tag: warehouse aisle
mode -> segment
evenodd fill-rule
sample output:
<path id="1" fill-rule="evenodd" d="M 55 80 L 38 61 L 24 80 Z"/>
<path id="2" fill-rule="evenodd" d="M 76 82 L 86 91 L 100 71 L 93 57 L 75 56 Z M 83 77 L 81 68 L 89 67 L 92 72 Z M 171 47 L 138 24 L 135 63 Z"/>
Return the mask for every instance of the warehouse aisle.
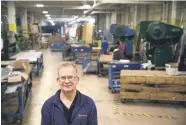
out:
<path id="1" fill-rule="evenodd" d="M 186 110 L 183 106 L 169 105 L 161 104 L 139 103 L 134 103 L 118 104 L 119 94 L 111 94 L 108 90 L 108 82 L 107 78 L 101 78 L 94 75 L 82 75 L 81 65 L 78 65 L 79 70 L 80 82 L 78 88 L 81 92 L 93 98 L 97 106 L 98 114 L 98 119 L 99 125 L 186 125 Z M 32 92 L 32 94 L 27 105 L 23 122 L 23 125 L 39 125 L 41 118 L 41 108 L 44 101 L 54 94 L 59 88 L 56 82 L 57 70 L 56 72 L 57 67 L 61 62 L 62 56 L 60 52 L 50 52 L 50 50 L 44 50 L 44 70 L 41 78 L 34 77 Z"/>

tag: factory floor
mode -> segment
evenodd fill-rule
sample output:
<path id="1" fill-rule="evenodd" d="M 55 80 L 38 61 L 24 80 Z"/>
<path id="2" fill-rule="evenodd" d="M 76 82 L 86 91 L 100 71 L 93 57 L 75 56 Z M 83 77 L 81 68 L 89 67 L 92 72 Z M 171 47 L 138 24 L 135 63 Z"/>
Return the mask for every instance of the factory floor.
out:
<path id="1" fill-rule="evenodd" d="M 186 125 L 186 109 L 184 106 L 173 104 L 154 103 L 136 102 L 129 102 L 124 104 L 118 103 L 119 99 L 119 94 L 113 94 L 108 91 L 108 78 L 97 77 L 96 75 L 83 75 L 81 65 L 78 65 L 79 71 L 78 73 L 80 77 L 80 81 L 78 86 L 78 90 L 87 95 L 91 97 L 95 102 L 97 107 L 98 115 L 98 121 L 99 125 Z M 23 121 L 23 125 L 39 125 L 41 120 L 41 108 L 46 99 L 55 94 L 55 93 L 59 88 L 56 82 L 56 78 L 57 74 L 56 69 L 58 65 L 62 62 L 62 56 L 60 52 L 50 52 L 50 50 L 43 50 L 44 54 L 44 69 L 41 77 L 34 77 L 33 85 L 32 89 L 32 93 L 27 105 Z"/>

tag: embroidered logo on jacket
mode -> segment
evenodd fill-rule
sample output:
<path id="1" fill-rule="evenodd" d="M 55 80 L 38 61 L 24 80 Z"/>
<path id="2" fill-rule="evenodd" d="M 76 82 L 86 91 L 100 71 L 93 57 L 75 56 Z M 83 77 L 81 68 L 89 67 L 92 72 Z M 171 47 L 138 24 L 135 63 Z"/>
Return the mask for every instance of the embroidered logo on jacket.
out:
<path id="1" fill-rule="evenodd" d="M 87 118 L 87 115 L 78 114 L 77 117 L 78 118 Z"/>

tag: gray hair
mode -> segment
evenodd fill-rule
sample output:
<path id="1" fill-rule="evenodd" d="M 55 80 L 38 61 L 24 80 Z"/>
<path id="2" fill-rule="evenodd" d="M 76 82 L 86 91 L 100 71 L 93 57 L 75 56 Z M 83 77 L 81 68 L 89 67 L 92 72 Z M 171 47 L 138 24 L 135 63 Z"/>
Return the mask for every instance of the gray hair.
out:
<path id="1" fill-rule="evenodd" d="M 72 67 L 76 70 L 76 74 L 78 71 L 75 63 L 63 63 L 58 67 L 57 72 L 58 74 L 59 72 L 59 70 L 65 67 Z"/>

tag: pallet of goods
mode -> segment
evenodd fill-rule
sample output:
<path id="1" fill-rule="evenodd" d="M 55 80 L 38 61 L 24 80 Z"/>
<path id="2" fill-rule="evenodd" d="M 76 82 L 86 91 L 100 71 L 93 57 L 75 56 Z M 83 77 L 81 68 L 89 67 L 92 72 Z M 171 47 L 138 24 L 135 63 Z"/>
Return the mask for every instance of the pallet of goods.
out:
<path id="1" fill-rule="evenodd" d="M 164 71 L 157 71 L 137 70 L 122 70 L 120 75 L 120 79 L 121 87 L 120 96 L 121 102 L 124 102 L 129 99 L 136 100 L 146 100 L 165 101 L 184 102 L 185 104 L 186 100 L 186 76 L 182 75 L 172 76 L 166 75 L 168 74 Z"/>

